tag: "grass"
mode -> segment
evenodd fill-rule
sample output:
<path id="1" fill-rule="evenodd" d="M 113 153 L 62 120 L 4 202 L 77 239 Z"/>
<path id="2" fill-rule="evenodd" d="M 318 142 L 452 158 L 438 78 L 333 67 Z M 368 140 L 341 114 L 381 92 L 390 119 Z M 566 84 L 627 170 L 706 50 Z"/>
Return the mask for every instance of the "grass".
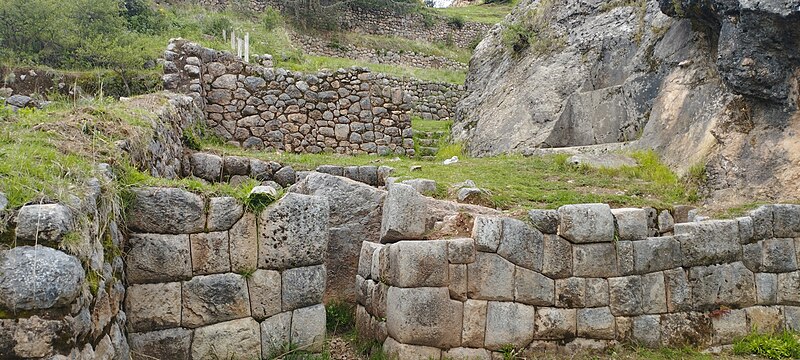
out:
<path id="1" fill-rule="evenodd" d="M 335 70 L 339 68 L 344 68 L 352 66 L 357 66 L 369 68 L 372 72 L 377 72 L 404 78 L 416 78 L 422 80 L 438 82 L 443 82 L 455 84 L 464 84 L 466 77 L 466 70 L 460 70 L 419 68 L 414 67 L 369 63 L 369 62 L 340 58 L 321 56 L 312 56 L 308 55 L 299 60 L 287 61 L 277 61 L 276 66 L 285 68 L 289 70 L 307 72 L 315 72 L 322 69 Z"/>
<path id="2" fill-rule="evenodd" d="M 510 13 L 518 1 L 514 0 L 506 4 L 480 4 L 461 7 L 451 7 L 445 8 L 425 9 L 442 16 L 453 19 L 456 18 L 462 18 L 468 22 L 477 22 L 492 25 L 500 22 L 504 19 L 506 15 Z"/>
<path id="3" fill-rule="evenodd" d="M 398 52 L 412 52 L 420 54 L 430 55 L 443 57 L 463 63 L 468 63 L 471 57 L 471 51 L 442 43 L 432 43 L 424 41 L 413 40 L 397 36 L 389 36 L 355 33 L 342 33 L 339 37 L 345 42 L 357 46 L 380 50 Z"/>
<path id="4" fill-rule="evenodd" d="M 326 306 L 326 323 L 327 331 L 332 334 L 346 334 L 355 331 L 355 307 L 353 304 L 340 301 L 331 301 Z"/>
<path id="5" fill-rule="evenodd" d="M 446 155 L 458 153 L 461 161 L 451 165 L 444 165 L 439 161 L 435 162 L 396 157 L 380 157 L 372 155 L 348 156 L 333 154 L 298 154 L 254 152 L 222 145 L 206 145 L 207 150 L 226 155 L 248 156 L 290 164 L 297 170 L 312 170 L 321 165 L 385 165 L 395 168 L 393 175 L 403 178 L 427 178 L 448 186 L 471 179 L 480 187 L 490 191 L 493 204 L 502 210 L 512 210 L 539 208 L 555 208 L 566 204 L 604 202 L 616 207 L 631 206 L 651 206 L 662 209 L 671 207 L 676 204 L 687 204 L 696 200 L 696 192 L 688 187 L 663 164 L 658 161 L 658 156 L 651 152 L 639 152 L 631 154 L 641 165 L 616 170 L 575 167 L 567 163 L 567 155 L 536 157 L 527 157 L 512 155 L 484 158 L 473 158 L 463 155 L 459 145 L 453 145 Z M 410 168 L 416 165 L 422 166 L 421 170 L 412 172 Z M 438 157 L 443 157 L 441 150 Z"/>
<path id="6" fill-rule="evenodd" d="M 735 354 L 744 355 L 757 355 L 769 359 L 777 360 L 788 359 L 796 359 L 800 358 L 800 342 L 798 338 L 800 334 L 793 333 L 788 331 L 772 334 L 762 334 L 753 332 L 744 338 L 735 342 L 733 349 Z"/>
<path id="7" fill-rule="evenodd" d="M 452 125 L 452 121 L 426 120 L 416 116 L 412 118 L 412 129 L 416 132 L 445 132 L 449 133 Z"/>

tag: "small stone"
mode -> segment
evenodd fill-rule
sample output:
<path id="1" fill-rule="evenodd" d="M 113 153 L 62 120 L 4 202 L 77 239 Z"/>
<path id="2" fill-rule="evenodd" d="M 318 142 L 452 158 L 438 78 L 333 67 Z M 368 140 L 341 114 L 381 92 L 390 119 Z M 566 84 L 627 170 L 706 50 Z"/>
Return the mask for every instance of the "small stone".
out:
<path id="1" fill-rule="evenodd" d="M 673 231 L 675 222 L 672 216 L 668 210 L 662 210 L 658 216 L 658 229 L 661 234 L 667 233 Z"/>
<path id="2" fill-rule="evenodd" d="M 496 252 L 500 243 L 503 224 L 502 218 L 485 216 L 477 216 L 474 221 L 473 236 L 476 242 L 476 247 L 478 251 L 489 252 Z"/>
<path id="3" fill-rule="evenodd" d="M 408 180 L 405 180 L 400 183 L 404 184 L 409 185 L 421 194 L 429 196 L 433 195 L 437 190 L 437 186 L 435 181 L 427 179 L 412 179 Z"/>
<path id="4" fill-rule="evenodd" d="M 296 173 L 291 166 L 284 166 L 279 170 L 275 172 L 273 177 L 275 181 L 283 187 L 287 187 L 295 183 L 297 179 L 296 178 Z"/>
<path id="5" fill-rule="evenodd" d="M 211 182 L 219 182 L 221 178 L 223 163 L 222 158 L 217 155 L 197 152 L 191 155 L 192 174 L 197 177 Z"/>

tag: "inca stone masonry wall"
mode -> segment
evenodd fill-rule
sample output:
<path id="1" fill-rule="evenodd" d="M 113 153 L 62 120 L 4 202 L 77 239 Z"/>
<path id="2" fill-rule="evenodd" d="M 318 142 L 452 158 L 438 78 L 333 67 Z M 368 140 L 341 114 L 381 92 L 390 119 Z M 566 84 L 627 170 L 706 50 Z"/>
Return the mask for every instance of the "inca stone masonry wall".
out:
<path id="1" fill-rule="evenodd" d="M 248 64 L 227 53 L 219 52 L 182 40 L 171 41 L 165 54 L 164 85 L 166 89 L 187 93 L 204 106 L 208 126 L 229 142 L 247 148 L 284 151 L 302 153 L 334 152 L 348 154 L 371 153 L 383 154 L 414 155 L 410 118 L 411 97 L 403 93 L 402 88 L 392 86 L 386 77 L 361 68 L 340 69 L 335 72 L 310 75 Z"/>
<path id="2" fill-rule="evenodd" d="M 128 225 L 131 232 L 127 242 L 127 288 L 126 306 L 130 344 L 134 359 L 186 359 L 227 358 L 271 358 L 281 353 L 289 343 L 309 352 L 321 351 L 324 343 L 326 314 L 321 302 L 326 283 L 325 257 L 328 239 L 328 203 L 324 198 L 290 193 L 259 214 L 249 212 L 233 198 L 217 197 L 209 199 L 175 188 L 143 188 L 134 190 L 135 198 L 128 214 Z"/>
<path id="3" fill-rule="evenodd" d="M 800 205 L 767 205 L 742 218 L 674 224 L 670 212 L 661 212 L 658 222 L 648 221 L 647 209 L 610 209 L 606 204 L 567 205 L 556 211 L 532 211 L 530 219 L 534 226 L 512 218 L 477 216 L 471 238 L 397 242 L 389 244 L 363 243 L 356 282 L 358 302 L 356 322 L 359 334 L 367 334 L 384 343 L 384 350 L 401 358 L 441 359 L 446 358 L 490 359 L 509 343 L 526 354 L 604 348 L 619 342 L 637 342 L 651 347 L 667 346 L 727 344 L 755 328 L 765 332 L 787 328 L 800 331 Z M 393 239 L 404 239 L 407 227 L 384 223 L 384 234 L 394 233 Z"/>

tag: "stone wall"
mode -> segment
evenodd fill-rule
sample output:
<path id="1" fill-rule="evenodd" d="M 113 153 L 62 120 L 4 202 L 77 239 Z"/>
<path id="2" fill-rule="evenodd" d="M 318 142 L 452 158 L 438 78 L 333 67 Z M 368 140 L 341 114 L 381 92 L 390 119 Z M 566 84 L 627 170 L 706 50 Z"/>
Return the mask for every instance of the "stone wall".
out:
<path id="1" fill-rule="evenodd" d="M 205 106 L 208 127 L 229 142 L 247 148 L 304 153 L 334 152 L 348 154 L 368 153 L 414 155 L 410 118 L 411 97 L 403 93 L 402 88 L 390 85 L 391 80 L 381 74 L 375 74 L 361 68 L 340 69 L 335 72 L 323 72 L 313 75 L 247 64 L 228 53 L 211 50 L 183 40 L 171 41 L 165 54 L 164 89 L 187 93 Z"/>
<path id="2" fill-rule="evenodd" d="M 376 49 L 359 47 L 347 44 L 342 44 L 319 38 L 298 34 L 293 34 L 292 38 L 296 45 L 300 45 L 304 53 L 312 55 L 345 58 L 359 60 L 379 64 L 385 64 L 416 67 L 419 68 L 429 68 L 459 70 L 467 70 L 468 66 L 467 64 L 455 61 L 445 57 L 412 52 L 406 52 Z"/>
<path id="3" fill-rule="evenodd" d="M 328 240 L 328 203 L 324 198 L 290 193 L 257 215 L 232 198 L 218 197 L 206 199 L 192 193 L 172 188 L 141 188 L 133 190 L 133 203 L 128 213 L 129 236 L 127 240 L 126 259 L 128 289 L 125 304 L 131 349 L 135 359 L 161 358 L 166 359 L 237 358 L 272 358 L 290 344 L 309 352 L 321 352 L 325 337 L 325 310 L 321 302 L 326 283 L 324 259 Z"/>
<path id="4" fill-rule="evenodd" d="M 401 241 L 389 244 L 363 243 L 356 282 L 358 302 L 356 322 L 359 334 L 367 334 L 384 343 L 384 350 L 401 358 L 454 358 L 491 359 L 509 344 L 524 353 L 535 353 L 607 348 L 618 342 L 636 342 L 650 347 L 727 344 L 755 329 L 766 331 L 785 329 L 800 330 L 800 205 L 771 205 L 757 209 L 748 216 L 730 220 L 710 220 L 675 224 L 671 212 L 654 213 L 644 209 L 611 209 L 605 204 L 567 205 L 556 210 L 530 212 L 530 224 L 513 218 L 477 216 L 471 238 L 419 241 Z M 396 227 L 394 239 L 415 238 L 403 235 L 401 227 Z"/>
<path id="5" fill-rule="evenodd" d="M 455 119 L 455 114 L 456 104 L 462 99 L 465 93 L 465 89 L 463 85 L 459 85 L 448 83 L 423 81 L 415 79 L 406 80 L 396 79 L 392 79 L 392 83 L 402 87 L 404 92 L 411 95 L 412 109 L 412 114 L 427 120 L 438 120 Z"/>
<path id="6" fill-rule="evenodd" d="M 357 31 L 370 34 L 396 36 L 425 41 L 451 43 L 463 48 L 475 45 L 492 26 L 487 24 L 471 22 L 465 22 L 461 28 L 450 24 L 447 18 L 439 17 L 431 17 L 427 22 L 421 14 L 415 13 L 404 15 L 400 15 L 390 12 L 346 9 L 341 15 L 340 24 L 344 30 Z M 285 7 L 281 0 L 250 0 L 250 9 L 257 12 L 261 12 L 268 6 L 281 10 Z M 226 9 L 230 4 L 231 0 L 187 0 L 183 2 L 194 2 L 206 7 L 216 9 Z"/>
<path id="7" fill-rule="evenodd" d="M 122 304 L 126 291 L 123 281 L 125 272 L 120 250 L 123 240 L 119 226 L 108 213 L 113 210 L 100 197 L 103 188 L 110 178 L 110 173 L 100 170 L 106 177 L 90 181 L 88 195 L 69 204 L 41 204 L 27 205 L 16 210 L 0 209 L 0 216 L 13 219 L 8 230 L 2 234 L 0 256 L 0 359 L 129 359 L 130 355 L 126 334 L 126 317 Z"/>

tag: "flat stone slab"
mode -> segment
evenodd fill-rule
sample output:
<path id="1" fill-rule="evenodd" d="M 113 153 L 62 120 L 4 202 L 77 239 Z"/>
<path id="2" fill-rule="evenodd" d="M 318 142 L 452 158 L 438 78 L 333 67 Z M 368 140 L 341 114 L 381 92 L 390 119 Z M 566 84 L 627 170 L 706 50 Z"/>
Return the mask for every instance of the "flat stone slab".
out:
<path id="1" fill-rule="evenodd" d="M 603 154 L 582 154 L 574 155 L 568 158 L 567 162 L 575 166 L 585 166 L 593 168 L 601 168 L 618 169 L 624 167 L 633 167 L 638 166 L 637 161 L 631 157 L 619 154 L 609 153 Z"/>
<path id="2" fill-rule="evenodd" d="M 192 359 L 261 359 L 261 334 L 258 322 L 251 318 L 244 318 L 202 327 L 195 330 L 191 349 Z"/>

